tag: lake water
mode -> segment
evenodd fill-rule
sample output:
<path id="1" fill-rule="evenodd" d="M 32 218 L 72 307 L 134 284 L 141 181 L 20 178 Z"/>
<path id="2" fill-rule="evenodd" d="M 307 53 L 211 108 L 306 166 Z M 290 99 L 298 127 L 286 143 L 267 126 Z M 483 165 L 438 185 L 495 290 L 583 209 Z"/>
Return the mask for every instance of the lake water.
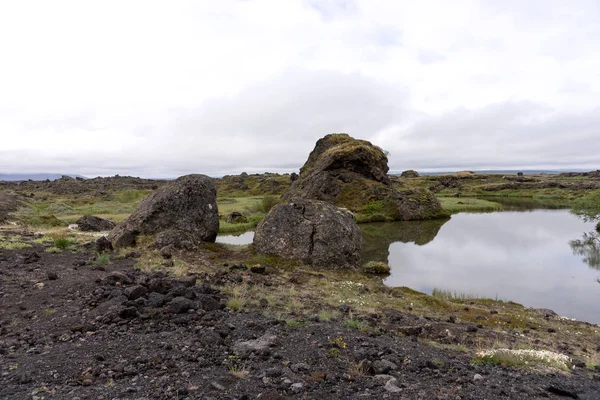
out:
<path id="1" fill-rule="evenodd" d="M 238 245 L 246 245 L 252 243 L 254 235 L 254 231 L 245 232 L 235 235 L 219 235 L 216 240 L 217 243 L 231 244 Z"/>
<path id="2" fill-rule="evenodd" d="M 597 238 L 583 236 L 595 229 L 593 224 L 585 223 L 565 210 L 535 210 L 472 214 L 464 213 L 453 215 L 450 220 L 388 223 L 362 225 L 364 244 L 363 261 L 378 260 L 387 262 L 391 267 L 391 275 L 384 280 L 388 286 L 406 286 L 429 294 L 435 288 L 480 296 L 514 301 L 530 307 L 550 308 L 560 315 L 600 324 L 600 244 Z"/>
<path id="3" fill-rule="evenodd" d="M 429 294 L 435 288 L 473 295 L 514 301 L 530 307 L 550 308 L 560 315 L 600 324 L 600 240 L 594 230 L 594 224 L 584 222 L 558 206 L 551 205 L 551 209 L 536 209 L 540 204 L 515 203 L 503 204 L 506 211 L 480 214 L 468 213 L 455 214 L 448 220 L 364 224 L 359 225 L 363 234 L 363 262 L 374 260 L 387 262 L 391 267 L 391 274 L 384 280 L 388 286 L 406 286 Z M 222 236 L 216 241 L 235 244 L 251 244 L 253 233 L 247 232 L 238 236 Z"/>

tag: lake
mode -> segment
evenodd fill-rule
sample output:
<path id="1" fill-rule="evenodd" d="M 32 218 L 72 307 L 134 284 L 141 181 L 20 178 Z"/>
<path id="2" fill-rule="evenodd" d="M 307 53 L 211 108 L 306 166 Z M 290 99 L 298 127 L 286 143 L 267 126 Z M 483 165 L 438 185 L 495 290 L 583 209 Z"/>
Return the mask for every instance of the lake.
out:
<path id="1" fill-rule="evenodd" d="M 594 224 L 584 222 L 565 209 L 536 209 L 540 204 L 504 204 L 506 211 L 487 213 L 460 213 L 447 220 L 360 224 L 363 235 L 363 262 L 374 260 L 388 262 L 392 273 L 383 281 L 390 286 L 405 286 L 430 294 L 434 288 L 477 296 L 510 300 L 532 307 L 552 309 L 560 315 L 594 323 L 600 322 L 600 240 L 594 230 Z M 240 245 L 252 242 L 252 231 L 237 237 L 221 237 L 217 240 Z"/>

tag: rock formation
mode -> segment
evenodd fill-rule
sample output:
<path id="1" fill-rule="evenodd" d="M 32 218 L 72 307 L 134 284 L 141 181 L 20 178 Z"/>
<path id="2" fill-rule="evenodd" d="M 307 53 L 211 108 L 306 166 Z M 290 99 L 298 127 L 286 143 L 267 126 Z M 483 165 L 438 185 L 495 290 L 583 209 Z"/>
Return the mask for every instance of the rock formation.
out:
<path id="1" fill-rule="evenodd" d="M 350 210 L 356 213 L 367 213 L 374 209 L 378 210 L 375 220 L 415 220 L 432 219 L 449 216 L 432 193 L 426 189 L 405 190 L 401 191 L 393 185 L 388 176 L 388 160 L 383 150 L 367 141 L 355 139 L 346 134 L 330 134 L 319 140 L 307 161 L 301 169 L 299 177 L 282 196 L 282 201 L 289 201 L 296 198 L 305 198 L 325 201 Z M 368 214 L 365 220 L 370 220 Z"/>
<path id="2" fill-rule="evenodd" d="M 160 237 L 160 242 L 156 245 L 163 246 L 171 245 L 175 247 L 184 242 L 187 248 L 190 243 L 197 244 L 201 242 L 215 242 L 219 227 L 218 212 L 216 201 L 216 190 L 213 180 L 207 176 L 198 174 L 183 176 L 161 187 L 143 200 L 138 208 L 129 218 L 118 225 L 111 231 L 108 237 L 116 247 L 125 247 L 134 245 L 137 235 L 147 235 L 164 233 Z M 169 238 L 178 239 L 173 243 L 169 243 Z"/>
<path id="3" fill-rule="evenodd" d="M 75 222 L 81 231 L 92 232 L 108 231 L 114 228 L 116 224 L 114 222 L 95 216 L 89 215 L 85 215 Z"/>
<path id="4" fill-rule="evenodd" d="M 326 202 L 307 199 L 295 199 L 290 202 L 279 204 L 273 207 L 262 222 L 257 227 L 254 238 L 254 248 L 257 253 L 266 254 L 274 254 L 286 259 L 298 260 L 318 268 L 333 269 L 356 268 L 360 263 L 360 256 L 362 248 L 362 236 L 355 222 L 354 217 L 350 212 L 332 205 Z"/>
<path id="5" fill-rule="evenodd" d="M 401 177 L 408 178 L 415 178 L 419 177 L 419 175 L 417 171 L 413 170 L 406 170 L 401 173 Z"/>

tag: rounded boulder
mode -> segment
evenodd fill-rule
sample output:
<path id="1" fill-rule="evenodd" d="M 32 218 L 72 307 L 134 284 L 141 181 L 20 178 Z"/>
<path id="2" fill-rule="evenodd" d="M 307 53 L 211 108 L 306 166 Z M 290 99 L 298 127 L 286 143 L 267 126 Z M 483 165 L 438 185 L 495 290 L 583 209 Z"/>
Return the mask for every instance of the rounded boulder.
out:
<path id="1" fill-rule="evenodd" d="M 254 248 L 257 253 L 276 255 L 286 259 L 297 260 L 315 267 L 325 269 L 354 269 L 359 265 L 362 248 L 362 235 L 351 212 L 323 201 L 307 199 L 295 199 L 288 202 L 275 205 L 257 227 L 254 237 Z"/>

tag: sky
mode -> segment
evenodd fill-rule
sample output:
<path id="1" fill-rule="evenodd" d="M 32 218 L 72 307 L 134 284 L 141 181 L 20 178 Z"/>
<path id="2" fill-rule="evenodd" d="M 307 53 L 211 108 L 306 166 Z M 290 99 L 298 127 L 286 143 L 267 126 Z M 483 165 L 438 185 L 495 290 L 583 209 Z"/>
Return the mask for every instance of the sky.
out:
<path id="1" fill-rule="evenodd" d="M 302 166 L 318 139 L 329 133 L 342 132 L 370 141 L 388 151 L 390 171 L 413 169 L 420 171 L 481 169 L 600 169 L 600 2 L 593 0 L 459 0 L 449 1 L 327 0 L 193 0 L 4 1 L 0 2 L 0 173 L 58 172 L 91 176 L 124 175 L 165 178 L 191 173 L 218 175 L 246 172 L 294 172 Z"/>

